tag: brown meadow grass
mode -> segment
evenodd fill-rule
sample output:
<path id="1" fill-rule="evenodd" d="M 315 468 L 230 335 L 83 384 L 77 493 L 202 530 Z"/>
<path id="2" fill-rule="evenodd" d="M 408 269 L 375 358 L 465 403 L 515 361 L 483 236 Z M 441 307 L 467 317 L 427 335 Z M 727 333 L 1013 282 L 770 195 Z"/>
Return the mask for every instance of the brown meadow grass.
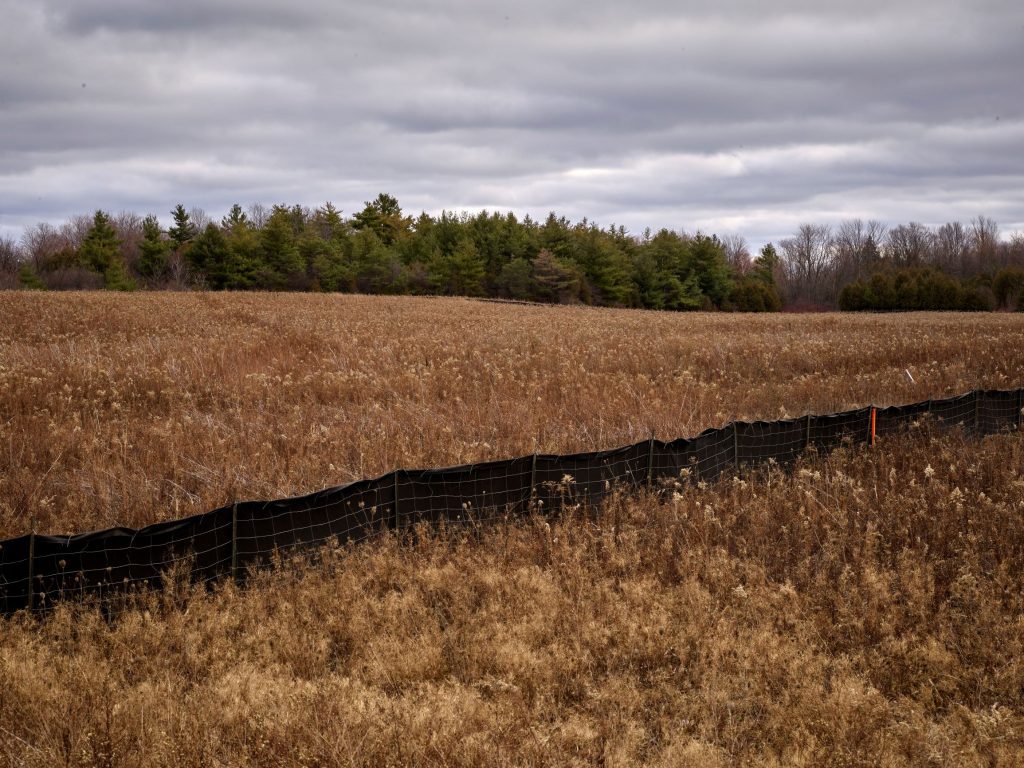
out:
<path id="1" fill-rule="evenodd" d="M 254 576 L 249 587 L 196 592 L 171 574 L 167 592 L 139 597 L 111 622 L 91 607 L 64 605 L 43 621 L 23 616 L 0 620 L 0 756 L 7 765 L 241 766 L 426 765 L 1022 765 L 1024 750 L 1024 443 L 1019 433 L 973 439 L 924 431 L 822 456 L 806 455 L 792 473 L 770 466 L 752 474 L 615 499 L 603 510 L 568 510 L 562 518 L 395 537 L 329 551 L 315 568 L 298 561 Z M 403 466 L 431 466 L 540 451 L 563 452 L 687 434 L 735 418 L 770 417 L 940 397 L 978 387 L 1016 387 L 1024 380 L 1024 317 L 963 315 L 747 317 L 506 306 L 468 301 L 296 296 L 0 294 L 0 507 L 5 535 L 20 534 L 31 516 L 43 532 L 142 523 L 208 509 L 226 500 L 306 491 Z"/>
<path id="2" fill-rule="evenodd" d="M 262 294 L 0 294 L 0 537 L 25 533 L 34 517 L 39 532 L 62 533 L 119 525 L 136 526 L 207 510 L 240 498 L 277 498 L 381 474 L 398 467 L 431 467 L 542 452 L 561 453 L 612 447 L 657 436 L 669 440 L 732 420 L 831 412 L 870 403 L 885 405 L 956 394 L 978 387 L 1007 388 L 1024 383 L 1024 315 L 765 316 L 661 313 L 560 307 L 523 307 L 465 300 Z"/>
<path id="3" fill-rule="evenodd" d="M 389 535 L 363 545 L 329 552 L 315 569 L 296 565 L 260 575 L 243 591 L 227 583 L 211 594 L 193 592 L 177 581 L 166 594 L 144 597 L 109 624 L 88 608 L 63 605 L 44 622 L 23 617 L 5 621 L 0 636 L 0 751 L 11 765 L 237 766 L 434 765 L 665 765 L 1016 766 L 1024 759 L 1024 483 L 1020 476 L 1024 442 L 1016 435 L 973 440 L 914 437 L 804 461 L 793 475 L 770 468 L 754 476 L 678 489 L 669 501 L 619 498 L 598 515 L 576 511 L 559 520 L 530 520 L 476 530 L 443 532 L 402 542 Z"/>

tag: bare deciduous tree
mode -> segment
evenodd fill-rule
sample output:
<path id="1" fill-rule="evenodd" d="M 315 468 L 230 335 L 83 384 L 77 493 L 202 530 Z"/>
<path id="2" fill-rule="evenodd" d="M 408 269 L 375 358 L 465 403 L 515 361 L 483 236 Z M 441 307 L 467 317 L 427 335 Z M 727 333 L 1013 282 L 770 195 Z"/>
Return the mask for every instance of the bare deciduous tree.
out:
<path id="1" fill-rule="evenodd" d="M 72 247 L 64 232 L 51 224 L 44 221 L 25 229 L 21 238 L 21 242 L 24 258 L 29 261 L 37 272 L 42 271 L 63 251 Z"/>
<path id="2" fill-rule="evenodd" d="M 4 235 L 0 235 L 0 272 L 15 272 L 20 268 L 21 262 L 21 250 L 17 242 L 11 237 Z"/>
<path id="3" fill-rule="evenodd" d="M 60 227 L 60 231 L 66 242 L 76 252 L 93 226 L 93 215 L 80 214 L 71 217 Z"/>
<path id="4" fill-rule="evenodd" d="M 262 230 L 273 211 L 262 203 L 256 202 L 250 205 L 248 209 L 248 218 L 254 228 Z"/>
<path id="5" fill-rule="evenodd" d="M 909 268 L 922 266 L 929 262 L 931 258 L 934 236 L 930 230 L 922 224 L 917 222 L 911 222 L 907 224 L 902 224 L 890 230 L 886 239 L 885 253 L 891 264 L 897 268 Z"/>
<path id="6" fill-rule="evenodd" d="M 783 268 L 784 286 L 787 302 L 831 303 L 835 300 L 834 287 L 829 278 L 832 265 L 832 238 L 830 226 L 825 225 L 802 224 L 794 237 L 782 240 L 779 245 Z"/>
<path id="7" fill-rule="evenodd" d="M 21 266 L 21 250 L 15 240 L 8 236 L 0 236 L 0 288 L 12 288 L 18 286 L 18 272 Z"/>
<path id="8" fill-rule="evenodd" d="M 834 280 L 837 294 L 845 284 L 853 281 L 866 279 L 879 268 L 880 256 L 879 246 L 884 241 L 886 230 L 885 225 L 878 221 L 870 220 L 866 222 L 860 219 L 852 219 L 841 223 L 835 233 L 833 239 L 834 269 Z"/>
<path id="9" fill-rule="evenodd" d="M 202 232 L 208 224 L 213 223 L 213 220 L 209 214 L 201 207 L 193 207 L 189 209 L 189 217 L 197 232 Z"/>
<path id="10" fill-rule="evenodd" d="M 752 259 L 746 239 L 738 234 L 730 234 L 722 237 L 721 241 L 727 262 L 737 275 L 746 275 L 752 267 Z"/>
<path id="11" fill-rule="evenodd" d="M 978 270 L 984 272 L 991 272 L 1002 266 L 999 262 L 999 226 L 993 219 L 980 215 L 970 223 L 970 238 L 975 262 Z"/>
<path id="12" fill-rule="evenodd" d="M 139 245 L 143 238 L 143 218 L 134 212 L 128 211 L 122 211 L 112 218 L 112 224 L 117 234 L 120 245 L 120 251 L 122 259 L 129 268 L 136 272 L 139 256 Z"/>
<path id="13" fill-rule="evenodd" d="M 960 277 L 964 277 L 974 272 L 970 234 L 963 224 L 958 221 L 944 223 L 935 233 L 933 258 L 933 262 L 939 269 Z"/>
<path id="14" fill-rule="evenodd" d="M 1024 266 L 1024 232 L 1018 232 L 1013 234 L 1007 243 L 1001 244 L 1007 254 L 1005 260 L 1007 264 L 1020 267 Z"/>

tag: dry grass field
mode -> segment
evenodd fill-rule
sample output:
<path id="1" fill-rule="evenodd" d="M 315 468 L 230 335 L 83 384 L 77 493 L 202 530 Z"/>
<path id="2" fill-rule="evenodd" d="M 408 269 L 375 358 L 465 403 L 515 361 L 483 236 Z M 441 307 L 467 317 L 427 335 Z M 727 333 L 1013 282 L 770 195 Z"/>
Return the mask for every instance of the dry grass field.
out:
<path id="1" fill-rule="evenodd" d="M 977 387 L 1004 388 L 1024 384 L 1024 315 L 770 316 L 698 315 L 554 307 L 528 307 L 459 300 L 267 294 L 45 294 L 0 292 L 0 537 L 25 533 L 33 516 L 39 532 L 60 533 L 120 525 L 133 526 L 198 512 L 241 498 L 273 498 L 301 493 L 405 467 L 440 466 L 540 452 L 558 453 L 612 447 L 645 439 L 684 437 L 737 418 L 775 418 L 877 403 L 883 405 L 951 395 Z"/>
<path id="2" fill-rule="evenodd" d="M 110 623 L 88 607 L 63 606 L 47 619 L 0 619 L 0 758 L 7 765 L 245 766 L 292 765 L 1022 765 L 1024 755 L 1024 440 L 1013 434 L 976 440 L 925 433 L 802 460 L 792 475 L 769 468 L 753 475 L 679 488 L 667 498 L 621 498 L 600 512 L 397 541 L 392 537 L 326 554 L 326 563 L 257 575 L 251 587 L 196 594 L 172 578 L 168 592 L 143 598 Z M 691 434 L 734 418 L 774 417 L 944 396 L 978 387 L 1017 387 L 1024 381 L 1024 317 L 1006 315 L 778 316 L 680 315 L 436 300 L 264 295 L 42 295 L 0 295 L 0 536 L 22 533 L 32 517 L 42 532 L 140 524 L 208 509 L 231 499 L 303 492 L 404 466 L 441 465 L 541 451 L 560 452 Z"/>

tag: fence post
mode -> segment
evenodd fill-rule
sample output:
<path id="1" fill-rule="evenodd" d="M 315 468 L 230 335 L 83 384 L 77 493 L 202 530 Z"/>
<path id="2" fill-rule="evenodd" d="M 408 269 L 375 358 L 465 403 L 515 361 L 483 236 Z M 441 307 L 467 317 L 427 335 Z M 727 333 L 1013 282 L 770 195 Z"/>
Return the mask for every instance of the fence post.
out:
<path id="1" fill-rule="evenodd" d="M 653 486 L 654 455 L 655 439 L 653 433 L 649 439 L 649 444 L 647 468 L 647 485 L 648 491 Z"/>
<path id="2" fill-rule="evenodd" d="M 735 421 L 731 423 L 733 428 L 734 456 L 734 464 L 738 472 L 740 465 L 739 458 L 738 435 L 738 429 L 737 422 Z"/>
<path id="3" fill-rule="evenodd" d="M 237 501 L 234 501 L 232 505 L 231 538 L 231 580 L 238 583 L 237 568 Z"/>
<path id="4" fill-rule="evenodd" d="M 1019 432 L 1021 426 L 1022 408 L 1024 408 L 1024 403 L 1022 403 L 1022 393 L 1024 393 L 1024 389 L 1018 388 L 1016 394 L 1016 421 L 1015 419 L 1016 428 Z"/>
<path id="5" fill-rule="evenodd" d="M 537 457 L 536 450 L 532 456 L 531 466 L 530 487 L 529 501 L 528 505 L 533 501 L 535 493 L 536 483 Z"/>
<path id="6" fill-rule="evenodd" d="M 976 389 L 973 393 L 974 395 L 974 430 L 975 434 L 981 434 L 980 427 L 980 397 L 981 391 Z"/>
<path id="7" fill-rule="evenodd" d="M 869 445 L 873 447 L 875 445 L 876 435 L 876 417 L 877 409 L 873 404 L 870 408 L 869 421 Z"/>
<path id="8" fill-rule="evenodd" d="M 394 528 L 397 533 L 400 527 L 399 490 L 399 471 L 397 468 L 394 472 L 393 488 L 394 502 Z"/>
<path id="9" fill-rule="evenodd" d="M 27 606 L 30 613 L 34 608 L 34 564 L 35 542 L 36 531 L 35 516 L 30 517 L 30 530 L 28 560 L 28 601 Z"/>
<path id="10" fill-rule="evenodd" d="M 805 435 L 805 441 L 804 450 L 806 451 L 811 445 L 811 434 L 812 416 L 808 413 L 805 417 L 806 424 Z"/>

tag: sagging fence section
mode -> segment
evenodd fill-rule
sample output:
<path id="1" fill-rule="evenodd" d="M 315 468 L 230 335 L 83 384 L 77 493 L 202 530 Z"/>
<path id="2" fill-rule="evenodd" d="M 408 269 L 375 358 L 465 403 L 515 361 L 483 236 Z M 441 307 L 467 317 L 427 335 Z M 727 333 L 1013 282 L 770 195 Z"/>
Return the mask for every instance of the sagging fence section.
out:
<path id="1" fill-rule="evenodd" d="M 877 437 L 899 432 L 926 419 L 940 427 L 959 427 L 978 436 L 1021 428 L 1023 389 L 1009 390 L 977 390 L 960 396 L 893 407 L 867 407 L 839 413 L 768 422 L 737 422 L 693 436 L 665 442 L 654 439 L 606 451 L 565 455 L 540 455 L 438 469 L 398 470 L 385 475 L 294 498 L 269 501 L 243 501 L 203 514 L 137 529 L 119 528 L 68 536 L 30 534 L 0 542 L 0 609 L 6 616 L 23 609 L 43 610 L 61 600 L 111 597 L 142 588 L 161 586 L 163 574 L 174 565 L 187 564 L 193 581 L 207 582 L 229 577 L 241 579 L 250 568 L 266 565 L 276 553 L 286 554 L 327 544 L 360 541 L 386 530 L 402 530 L 420 522 L 456 524 L 501 519 L 535 512 L 558 511 L 565 503 L 599 505 L 612 491 L 657 488 L 680 478 L 714 480 L 722 474 L 771 461 L 787 466 L 810 447 L 824 453 L 844 444 L 873 443 Z"/>

